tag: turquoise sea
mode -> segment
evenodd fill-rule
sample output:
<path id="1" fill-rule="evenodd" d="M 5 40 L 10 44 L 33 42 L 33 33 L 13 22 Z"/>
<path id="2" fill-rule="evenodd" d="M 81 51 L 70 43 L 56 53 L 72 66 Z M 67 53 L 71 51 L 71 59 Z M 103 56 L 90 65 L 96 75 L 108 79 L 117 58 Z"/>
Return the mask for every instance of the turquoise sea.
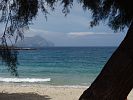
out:
<path id="1" fill-rule="evenodd" d="M 51 47 L 42 49 L 34 50 L 23 50 L 19 51 L 18 60 L 19 63 L 18 68 L 19 77 L 12 76 L 5 66 L 0 63 L 0 82 L 8 82 L 27 83 L 45 84 L 52 85 L 84 85 L 82 86 L 90 85 L 96 77 L 100 72 L 104 65 L 112 54 L 116 48 L 117 47 Z"/>

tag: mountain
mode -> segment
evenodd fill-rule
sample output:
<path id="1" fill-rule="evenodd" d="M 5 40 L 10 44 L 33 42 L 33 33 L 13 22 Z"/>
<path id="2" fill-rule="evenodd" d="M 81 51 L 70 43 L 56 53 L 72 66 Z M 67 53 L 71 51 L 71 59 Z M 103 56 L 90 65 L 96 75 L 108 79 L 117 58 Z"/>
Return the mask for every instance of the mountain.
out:
<path id="1" fill-rule="evenodd" d="M 40 48 L 49 47 L 53 47 L 54 45 L 55 44 L 47 40 L 40 36 L 37 35 L 33 37 L 25 37 L 24 40 L 20 41 L 19 40 L 16 44 L 17 47 L 22 47 L 35 48 Z"/>

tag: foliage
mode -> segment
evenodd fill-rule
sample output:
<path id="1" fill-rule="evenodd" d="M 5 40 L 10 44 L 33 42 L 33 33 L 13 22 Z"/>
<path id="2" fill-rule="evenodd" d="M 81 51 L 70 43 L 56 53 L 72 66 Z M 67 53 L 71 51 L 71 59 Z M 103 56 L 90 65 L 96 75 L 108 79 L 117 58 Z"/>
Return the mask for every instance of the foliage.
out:
<path id="1" fill-rule="evenodd" d="M 18 52 L 14 49 L 12 48 L 14 47 L 9 47 L 5 46 L 7 47 L 3 46 L 0 46 L 0 59 L 2 59 L 4 64 L 7 66 L 8 66 L 8 70 L 10 71 L 12 75 L 18 76 L 17 67 L 18 61 L 17 60 L 17 56 Z"/>

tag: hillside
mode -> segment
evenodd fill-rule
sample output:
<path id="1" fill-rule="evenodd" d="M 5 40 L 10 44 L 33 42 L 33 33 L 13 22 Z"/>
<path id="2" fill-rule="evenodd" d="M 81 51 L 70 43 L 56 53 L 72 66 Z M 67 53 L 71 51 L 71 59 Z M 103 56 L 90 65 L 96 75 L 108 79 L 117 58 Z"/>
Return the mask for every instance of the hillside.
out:
<path id="1" fill-rule="evenodd" d="M 39 48 L 52 47 L 54 46 L 54 42 L 53 44 L 52 42 L 45 39 L 44 38 L 37 35 L 33 37 L 25 37 L 24 40 L 19 41 L 16 43 L 16 47 L 23 47 L 26 48 L 24 47 L 33 48 Z"/>

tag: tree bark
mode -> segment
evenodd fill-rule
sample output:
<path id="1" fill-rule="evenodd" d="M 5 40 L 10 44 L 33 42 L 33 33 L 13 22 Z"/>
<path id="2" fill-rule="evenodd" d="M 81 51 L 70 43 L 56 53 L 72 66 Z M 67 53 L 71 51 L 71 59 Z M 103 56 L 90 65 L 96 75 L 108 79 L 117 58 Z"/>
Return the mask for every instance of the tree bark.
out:
<path id="1" fill-rule="evenodd" d="M 108 61 L 105 65 L 101 72 L 95 80 L 87 90 L 85 90 L 79 99 L 80 100 L 126 100 L 126 99 L 128 95 L 132 89 L 133 87 L 133 21 L 132 24 L 130 26 L 126 36 L 120 45 L 116 50 Z"/>

